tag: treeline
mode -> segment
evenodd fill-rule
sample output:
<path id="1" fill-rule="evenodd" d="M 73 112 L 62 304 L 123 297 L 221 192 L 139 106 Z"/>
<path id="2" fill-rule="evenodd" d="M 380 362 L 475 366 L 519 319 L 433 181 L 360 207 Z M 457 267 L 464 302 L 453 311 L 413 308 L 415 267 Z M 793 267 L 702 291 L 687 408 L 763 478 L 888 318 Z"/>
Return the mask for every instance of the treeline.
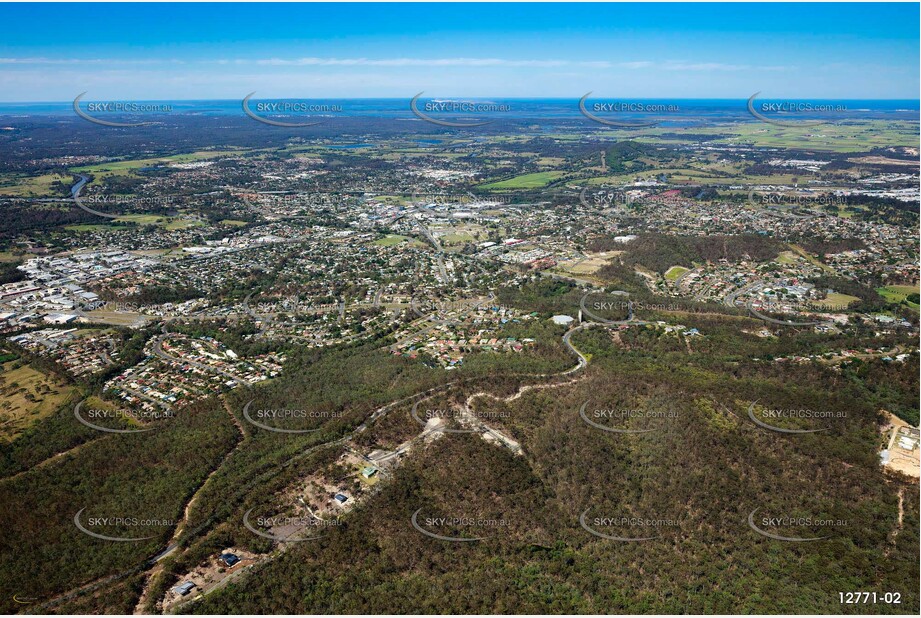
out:
<path id="1" fill-rule="evenodd" d="M 613 237 L 598 237 L 590 243 L 590 251 L 626 250 L 620 261 L 629 266 L 638 265 L 659 273 L 664 273 L 671 267 L 677 265 L 691 268 L 696 264 L 707 262 L 713 263 L 723 259 L 733 262 L 748 258 L 755 261 L 765 261 L 773 259 L 787 247 L 784 243 L 776 239 L 756 234 L 693 236 L 675 236 L 645 232 L 636 239 L 625 244 L 616 242 Z"/>
<path id="2" fill-rule="evenodd" d="M 23 261 L 18 261 L 4 262 L 0 262 L 0 285 L 21 281 L 25 279 L 25 273 L 17 268 Z"/>
<path id="3" fill-rule="evenodd" d="M 540 278 L 517 287 L 508 286 L 498 289 L 497 296 L 500 304 L 517 308 L 526 311 L 535 311 L 545 318 L 557 313 L 571 313 L 578 304 L 581 294 L 580 288 L 568 280 L 551 278 Z"/>
<path id="4" fill-rule="evenodd" d="M 917 202 L 899 200 L 895 198 L 875 196 L 861 195 L 857 196 L 847 196 L 848 210 L 857 220 L 894 225 L 917 227 L 919 219 L 919 211 Z M 905 168 L 897 169 L 897 173 L 903 172 Z"/>
<path id="5" fill-rule="evenodd" d="M 17 202 L 9 202 L 3 205 L 4 224 L 0 229 L 0 241 L 8 242 L 18 239 L 21 234 L 31 232 L 39 235 L 51 229 L 63 226 L 89 223 L 97 217 L 86 212 L 69 203 L 61 205 L 37 205 L 33 203 L 21 205 Z"/>
<path id="6" fill-rule="evenodd" d="M 652 167 L 642 159 L 646 158 L 661 162 L 672 160 L 677 157 L 672 149 L 629 140 L 614 143 L 605 150 L 605 161 L 609 173 L 614 174 L 641 171 Z"/>
<path id="7" fill-rule="evenodd" d="M 889 303 L 884 299 L 872 288 L 852 279 L 842 277 L 834 275 L 823 275 L 809 279 L 818 289 L 832 289 L 837 292 L 857 297 L 861 301 L 851 307 L 865 312 L 878 311 L 886 307 Z"/>
<path id="8" fill-rule="evenodd" d="M 866 249 L 865 243 L 860 238 L 846 238 L 828 239 L 811 236 L 802 236 L 792 241 L 812 254 L 817 255 L 821 258 L 828 254 L 832 254 L 855 250 Z"/>

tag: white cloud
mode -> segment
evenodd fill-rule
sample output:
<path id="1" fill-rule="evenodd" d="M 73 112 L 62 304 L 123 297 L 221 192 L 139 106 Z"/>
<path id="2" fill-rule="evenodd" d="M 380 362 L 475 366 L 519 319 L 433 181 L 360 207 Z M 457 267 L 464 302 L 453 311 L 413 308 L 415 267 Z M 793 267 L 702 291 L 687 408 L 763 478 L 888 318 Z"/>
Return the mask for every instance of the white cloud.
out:
<path id="1" fill-rule="evenodd" d="M 107 58 L 58 58 L 36 57 L 15 58 L 11 57 L 0 57 L 0 64 L 13 65 L 82 65 L 86 64 L 95 65 L 146 65 L 169 64 L 182 64 L 183 60 L 173 59 L 129 59 Z"/>
<path id="2" fill-rule="evenodd" d="M 403 68 L 407 67 L 532 68 L 559 68 L 566 67 L 604 69 L 659 69 L 673 71 L 729 71 L 752 70 L 781 70 L 785 67 L 760 67 L 709 62 L 670 61 L 663 63 L 646 60 L 615 62 L 604 60 L 522 59 L 460 57 L 452 58 L 411 58 L 407 57 L 374 59 L 362 57 L 353 58 L 311 57 L 294 58 L 218 59 L 180 60 L 176 59 L 68 58 L 27 57 L 23 58 L 1 57 L 0 65 L 77 65 L 150 66 L 160 64 L 217 64 L 221 65 L 291 67 L 384 67 Z"/>

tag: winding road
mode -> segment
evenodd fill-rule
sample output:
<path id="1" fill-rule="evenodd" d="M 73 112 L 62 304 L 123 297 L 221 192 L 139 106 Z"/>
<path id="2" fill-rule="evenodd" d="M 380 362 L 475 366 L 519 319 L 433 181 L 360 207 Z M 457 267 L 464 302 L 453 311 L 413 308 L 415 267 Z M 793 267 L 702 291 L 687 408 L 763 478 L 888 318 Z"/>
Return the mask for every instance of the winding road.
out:
<path id="1" fill-rule="evenodd" d="M 164 549 L 132 569 L 85 584 L 46 601 L 37 609 L 47 609 L 78 595 L 94 591 L 105 585 L 133 574 L 143 573 L 156 569 L 160 561 L 189 546 L 189 540 L 198 536 L 208 528 L 208 521 L 187 533 L 185 526 L 188 522 L 190 511 L 201 491 L 222 468 L 224 463 L 246 440 L 246 434 L 234 415 L 228 410 L 244 437 L 237 444 L 208 475 L 186 504 L 181 522 L 177 524 L 170 541 Z M 473 380 L 483 380 L 479 377 L 448 382 L 387 403 L 373 410 L 366 420 L 351 431 L 339 437 L 313 445 L 287 461 L 282 466 L 287 467 L 321 450 L 345 444 L 366 430 L 400 405 L 415 400 L 422 400 L 449 389 Z M 597 326 L 617 325 L 621 323 L 642 324 L 639 320 L 620 322 L 611 321 L 587 322 L 572 327 L 562 335 L 562 342 L 566 350 L 577 358 L 575 366 L 552 374 L 527 374 L 514 377 L 543 379 L 568 376 L 587 367 L 589 360 L 571 341 L 572 336 L 581 330 Z M 222 369 L 174 357 L 163 350 L 163 341 L 173 335 L 167 328 L 168 321 L 164 321 L 163 333 L 155 338 L 152 349 L 155 355 L 164 360 L 194 367 L 206 372 L 216 373 L 242 384 L 242 379 Z M 576 380 L 547 385 L 535 384 L 521 386 L 514 394 L 503 398 L 484 391 L 472 394 L 467 400 L 467 412 L 471 403 L 478 397 L 490 397 L 498 400 L 511 401 L 532 390 L 565 386 Z M 515 452 L 520 453 L 520 446 L 515 441 L 468 414 L 470 423 L 478 430 L 491 436 Z M 396 451 L 372 461 L 383 462 L 399 455 L 419 440 L 440 430 L 436 428 L 425 430 L 408 443 Z M 141 611 L 148 599 L 147 594 L 153 579 L 149 573 L 135 611 Z M 247 314 L 251 316 L 256 315 L 248 306 L 250 294 L 244 303 Z M 185 538 L 181 546 L 179 540 L 183 534 Z M 209 316 L 195 316 L 203 319 Z"/>

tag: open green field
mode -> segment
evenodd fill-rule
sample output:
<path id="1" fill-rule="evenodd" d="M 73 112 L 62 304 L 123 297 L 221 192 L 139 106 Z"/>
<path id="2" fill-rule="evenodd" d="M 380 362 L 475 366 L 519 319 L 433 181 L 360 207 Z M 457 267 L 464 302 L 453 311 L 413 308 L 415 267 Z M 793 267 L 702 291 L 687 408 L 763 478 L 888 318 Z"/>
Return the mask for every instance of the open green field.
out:
<path id="1" fill-rule="evenodd" d="M 798 245 L 794 244 L 788 244 L 794 253 L 802 257 L 814 265 L 819 267 L 829 272 L 835 272 L 833 268 L 822 262 Z"/>
<path id="2" fill-rule="evenodd" d="M 142 314 L 134 312 L 128 312 L 116 311 L 104 309 L 85 312 L 87 316 L 91 317 L 94 322 L 115 326 L 133 327 L 144 322 L 147 318 Z"/>
<path id="3" fill-rule="evenodd" d="M 564 273 L 580 276 L 592 275 L 605 266 L 609 264 L 610 259 L 623 252 L 610 251 L 591 255 L 588 255 L 584 258 L 563 261 L 559 262 L 554 271 Z"/>
<path id="4" fill-rule="evenodd" d="M 381 246 L 394 246 L 399 244 L 409 239 L 409 237 L 399 235 L 391 234 L 377 240 L 375 240 L 373 244 Z"/>
<path id="5" fill-rule="evenodd" d="M 681 135 L 712 135 L 715 143 L 732 144 L 746 143 L 760 147 L 801 148 L 831 152 L 863 152 L 875 148 L 898 147 L 918 147 L 918 123 L 906 121 L 860 120 L 826 124 L 808 127 L 783 127 L 752 120 L 748 122 L 709 126 L 669 127 L 652 127 L 611 135 L 612 139 L 630 139 L 642 142 L 673 145 L 694 143 L 698 140 L 682 140 Z"/>
<path id="6" fill-rule="evenodd" d="M 442 243 L 448 245 L 459 244 L 469 242 L 473 242 L 477 239 L 473 235 L 463 232 L 458 232 L 456 233 L 447 234 L 441 238 Z"/>
<path id="7" fill-rule="evenodd" d="M 128 214 L 114 219 L 115 222 L 122 223 L 133 223 L 139 225 L 149 225 L 158 224 L 166 218 L 156 215 L 134 214 Z"/>
<path id="8" fill-rule="evenodd" d="M 530 189 L 542 187 L 563 176 L 564 172 L 558 171 L 545 171 L 517 176 L 506 180 L 488 183 L 479 185 L 480 188 L 491 190 L 520 189 Z"/>
<path id="9" fill-rule="evenodd" d="M 539 157 L 536 161 L 537 165 L 549 167 L 557 167 L 565 163 L 565 159 L 560 157 Z"/>
<path id="10" fill-rule="evenodd" d="M 10 252 L 0 252 L 0 263 L 6 263 L 24 261 L 36 256 L 32 254 L 15 255 Z"/>
<path id="11" fill-rule="evenodd" d="M 185 229 L 204 225 L 201 221 L 196 220 L 141 214 L 128 214 L 113 220 L 117 223 L 125 223 L 139 225 L 156 225 L 167 230 L 172 230 Z"/>
<path id="12" fill-rule="evenodd" d="M 149 159 L 144 159 L 117 161 L 96 164 L 71 168 L 73 172 L 98 174 L 109 172 L 113 173 L 133 170 L 148 166 L 151 166 L 167 162 L 166 159 L 153 158 Z"/>
<path id="13" fill-rule="evenodd" d="M 170 162 L 179 163 L 206 160 L 228 156 L 238 156 L 250 152 L 245 149 L 228 149 L 226 150 L 205 150 L 169 156 L 163 159 Z"/>
<path id="14" fill-rule="evenodd" d="M 864 152 L 871 149 L 901 146 L 917 148 L 918 123 L 869 120 L 865 121 L 850 121 L 846 123 L 831 123 L 808 127 L 784 127 L 757 122 L 734 125 L 734 133 L 742 140 L 761 147 L 803 148 L 836 152 Z M 738 141 L 734 139 L 717 140 L 723 142 Z"/>
<path id="15" fill-rule="evenodd" d="M 411 196 L 383 195 L 377 195 L 372 198 L 373 201 L 391 205 L 404 205 L 412 201 Z"/>
<path id="16" fill-rule="evenodd" d="M 614 141 L 633 140 L 650 144 L 699 144 L 701 135 L 711 135 L 715 144 L 751 144 L 760 147 L 809 149 L 830 152 L 863 152 L 875 148 L 903 147 L 918 148 L 918 122 L 876 120 L 836 122 L 809 127 L 783 127 L 758 121 L 752 118 L 750 122 L 737 122 L 713 125 L 665 126 L 644 127 L 634 129 L 600 130 L 596 136 Z M 546 134 L 546 138 L 564 141 L 575 141 L 579 136 L 568 134 Z M 524 141 L 515 136 L 490 139 L 497 143 L 505 142 L 516 143 Z M 683 134 L 687 135 L 688 139 L 682 139 Z"/>
<path id="17" fill-rule="evenodd" d="M 118 228 L 125 228 L 125 225 L 111 224 L 81 224 L 77 225 L 65 226 L 66 230 L 74 232 L 93 232 L 111 230 Z"/>
<path id="18" fill-rule="evenodd" d="M 109 177 L 131 175 L 137 170 L 146 167 L 160 165 L 167 165 L 171 163 L 184 163 L 207 160 L 228 156 L 235 156 L 248 152 L 244 150 L 223 150 L 219 151 L 199 151 L 156 158 L 137 159 L 109 162 L 71 168 L 74 173 L 91 173 L 94 177 L 90 185 L 97 184 Z"/>
<path id="19" fill-rule="evenodd" d="M 233 156 L 245 153 L 245 150 L 228 150 L 214 151 L 206 150 L 163 157 L 117 161 L 73 167 L 69 170 L 75 173 L 90 173 L 95 177 L 93 183 L 97 184 L 108 177 L 129 175 L 141 168 L 161 164 L 182 163 L 206 160 L 227 156 Z M 60 182 L 67 186 L 73 185 L 73 175 L 53 173 L 33 176 L 18 174 L 0 174 L 0 194 L 21 197 L 47 197 L 55 194 L 52 190 L 52 183 Z"/>
<path id="20" fill-rule="evenodd" d="M 77 232 L 90 232 L 110 230 L 124 228 L 129 225 L 155 225 L 167 230 L 186 229 L 203 225 L 202 221 L 144 214 L 129 214 L 113 219 L 111 223 L 85 224 L 66 226 L 66 230 Z M 246 224 L 240 221 L 240 225 Z"/>
<path id="21" fill-rule="evenodd" d="M 712 135 L 715 143 L 728 144 L 751 144 L 757 147 L 795 148 L 831 152 L 865 152 L 874 148 L 903 147 L 917 148 L 919 123 L 910 121 L 856 120 L 805 127 L 783 127 L 752 120 L 748 122 L 709 126 L 669 127 L 651 127 L 620 134 L 612 134 L 612 139 L 631 139 L 642 142 L 673 145 L 695 143 L 697 140 L 682 140 L 681 135 Z"/>
<path id="22" fill-rule="evenodd" d="M 29 364 L 22 364 L 17 360 L 0 365 L 0 441 L 10 441 L 37 421 L 51 414 L 65 402 L 76 389 L 72 386 L 68 386 L 57 378 L 34 369 Z"/>
<path id="23" fill-rule="evenodd" d="M 202 226 L 203 222 L 195 220 L 183 219 L 173 219 L 161 224 L 161 227 L 166 230 L 176 230 Z"/>
<path id="24" fill-rule="evenodd" d="M 217 150 L 213 151 L 207 150 L 153 158 L 126 160 L 109 162 L 71 168 L 71 171 L 88 173 L 115 172 L 138 169 L 159 164 L 184 163 L 206 160 L 228 156 L 235 156 L 248 152 L 244 150 Z"/>
<path id="25" fill-rule="evenodd" d="M 47 197 L 55 194 L 52 189 L 53 183 L 60 182 L 67 186 L 71 185 L 73 181 L 72 176 L 64 174 L 46 174 L 35 176 L 29 176 L 18 174 L 2 174 L 0 178 L 0 194 L 22 197 Z"/>
<path id="26" fill-rule="evenodd" d="M 811 304 L 821 307 L 829 307 L 838 308 L 860 300 L 858 297 L 841 293 L 832 292 L 828 294 L 824 300 L 811 301 Z"/>
<path id="27" fill-rule="evenodd" d="M 405 242 L 412 245 L 419 246 L 426 246 L 416 239 L 401 235 L 391 234 L 374 241 L 373 244 L 386 247 L 398 245 Z"/>
<path id="28" fill-rule="evenodd" d="M 890 302 L 901 303 L 905 301 L 908 306 L 915 309 L 919 309 L 919 304 L 910 302 L 906 300 L 909 295 L 919 293 L 919 287 L 907 285 L 893 285 L 877 288 L 876 290 L 883 298 Z"/>
<path id="29" fill-rule="evenodd" d="M 775 261 L 780 264 L 787 265 L 798 263 L 797 254 L 791 251 L 784 251 L 779 254 Z"/>
<path id="30" fill-rule="evenodd" d="M 794 173 L 767 175 L 746 175 L 740 171 L 722 170 L 716 170 L 714 165 L 713 172 L 725 171 L 734 175 L 728 176 L 718 173 L 712 173 L 709 168 L 678 168 L 674 167 L 660 168 L 622 174 L 592 177 L 585 181 L 592 186 L 598 185 L 611 184 L 617 185 L 629 183 L 636 179 L 651 179 L 664 174 L 671 183 L 703 184 L 720 185 L 755 184 L 794 185 L 794 179 L 802 176 Z"/>
<path id="31" fill-rule="evenodd" d="M 664 275 L 665 279 L 669 281 L 675 281 L 684 274 L 690 271 L 690 269 L 680 266 L 672 266 Z"/>

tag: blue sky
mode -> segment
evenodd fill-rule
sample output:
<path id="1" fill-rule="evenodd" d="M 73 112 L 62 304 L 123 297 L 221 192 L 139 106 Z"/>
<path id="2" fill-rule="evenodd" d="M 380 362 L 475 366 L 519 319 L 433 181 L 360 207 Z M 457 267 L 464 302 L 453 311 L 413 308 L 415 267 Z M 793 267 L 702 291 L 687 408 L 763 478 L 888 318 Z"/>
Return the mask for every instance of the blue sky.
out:
<path id="1" fill-rule="evenodd" d="M 320 98 L 359 97 L 409 97 L 422 90 L 431 96 L 536 97 L 578 97 L 591 89 L 597 96 L 683 98 L 744 98 L 759 90 L 769 98 L 919 98 L 919 7 L 917 3 L 878 4 L 443 4 L 4 4 L 2 10 L 5 25 L 0 44 L 0 101 L 67 101 L 88 90 L 87 99 L 238 99 L 254 90 L 262 97 Z"/>

